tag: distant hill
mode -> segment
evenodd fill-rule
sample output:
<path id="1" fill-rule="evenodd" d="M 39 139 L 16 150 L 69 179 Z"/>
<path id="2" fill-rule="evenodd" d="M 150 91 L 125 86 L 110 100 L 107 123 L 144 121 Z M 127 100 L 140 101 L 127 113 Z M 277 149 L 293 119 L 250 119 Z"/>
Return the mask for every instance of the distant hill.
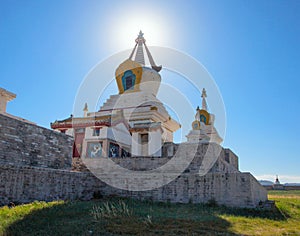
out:
<path id="1" fill-rule="evenodd" d="M 285 186 L 300 186 L 300 183 L 284 183 L 286 184 L 282 184 Z"/>
<path id="2" fill-rule="evenodd" d="M 274 183 L 272 181 L 264 180 L 259 180 L 259 183 L 264 186 L 272 186 Z"/>
<path id="3" fill-rule="evenodd" d="M 272 186 L 274 183 L 272 181 L 266 180 L 259 180 L 259 183 L 264 186 Z M 282 184 L 285 186 L 300 186 L 300 183 L 284 183 L 286 184 Z"/>

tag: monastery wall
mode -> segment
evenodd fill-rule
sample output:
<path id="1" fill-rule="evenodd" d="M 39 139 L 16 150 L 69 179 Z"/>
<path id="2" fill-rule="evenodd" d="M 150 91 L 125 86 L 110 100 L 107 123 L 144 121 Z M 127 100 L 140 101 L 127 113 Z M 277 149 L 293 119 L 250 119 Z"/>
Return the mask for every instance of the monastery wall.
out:
<path id="1" fill-rule="evenodd" d="M 130 197 L 138 199 L 168 202 L 197 203 L 204 203 L 213 199 L 219 204 L 240 207 L 255 207 L 262 201 L 267 200 L 267 192 L 255 179 L 250 173 L 240 173 L 237 168 L 237 157 L 228 149 L 222 149 L 218 159 L 210 163 L 210 159 L 202 158 L 207 151 L 213 154 L 220 146 L 216 144 L 210 144 L 213 149 L 209 150 L 207 144 L 196 145 L 186 143 L 180 146 L 172 144 L 176 154 L 181 156 L 183 160 L 193 157 L 192 161 L 182 174 L 167 185 L 150 191 L 139 191 L 133 192 L 114 188 L 104 183 L 95 177 L 89 172 L 70 171 L 72 160 L 71 156 L 73 139 L 69 136 L 4 116 L 0 114 L 0 206 L 11 202 L 24 203 L 36 200 L 50 201 L 59 199 L 66 200 L 89 200 L 96 196 L 115 196 Z M 167 157 L 160 158 L 144 157 L 122 158 L 112 158 L 116 163 L 129 169 L 144 170 L 155 168 L 171 160 L 171 155 Z M 212 165 L 208 173 L 203 176 L 198 175 L 203 162 Z M 150 177 L 144 183 L 154 180 Z M 179 167 L 174 162 L 174 168 Z M 96 157 L 90 160 L 97 161 Z"/>
<path id="2" fill-rule="evenodd" d="M 127 169 L 138 171 L 142 171 L 151 170 L 158 168 L 162 166 L 171 160 L 174 156 L 172 157 L 164 157 L 160 158 L 154 157 L 138 157 L 116 158 L 111 158 L 115 163 Z M 202 163 L 208 148 L 208 144 L 199 144 L 197 148 L 197 153 L 189 152 L 190 148 L 195 148 L 191 146 L 194 146 L 198 144 L 186 144 L 180 146 L 177 151 L 180 153 L 175 153 L 176 158 L 183 155 L 184 156 L 189 155 L 194 156 L 191 162 L 185 170 L 185 173 L 190 173 L 197 174 Z M 218 158 L 210 164 L 213 164 L 209 170 L 209 173 L 218 173 L 216 172 L 225 173 L 231 173 L 238 172 L 238 166 L 235 166 L 225 160 L 226 156 L 228 153 L 233 156 L 236 156 L 228 149 L 226 150 L 222 148 Z M 174 163 L 178 166 L 174 166 L 174 169 L 178 168 L 181 163 L 186 165 L 186 162 L 179 161 Z M 217 144 L 209 144 L 214 145 L 221 147 Z M 211 158 L 209 155 L 205 158 Z M 89 162 L 90 160 L 86 160 Z M 93 162 L 94 160 L 90 161 Z"/>
<path id="3" fill-rule="evenodd" d="M 46 167 L 58 169 L 71 169 L 72 161 L 72 152 L 73 138 L 69 136 L 32 124 L 0 114 L 0 164 L 10 164 L 20 166 L 27 166 Z"/>
<path id="4" fill-rule="evenodd" d="M 260 201 L 267 201 L 267 192 L 255 179 L 250 173 L 209 173 L 204 176 L 200 176 L 195 174 L 183 174 L 165 186 L 149 191 L 129 191 L 117 189 L 107 185 L 93 176 L 90 172 L 74 172 L 63 170 L 45 168 L 21 166 L 0 166 L 0 205 L 9 204 L 10 202 L 21 203 L 31 202 L 35 200 L 51 201 L 60 199 L 65 200 L 73 200 L 77 199 L 84 200 L 91 200 L 95 196 L 113 196 L 130 197 L 135 199 L 157 201 L 167 202 L 196 203 L 205 203 L 213 199 L 219 204 L 238 207 L 256 207 Z"/>
<path id="5" fill-rule="evenodd" d="M 200 176 L 196 174 L 183 174 L 168 184 L 162 187 L 149 191 L 137 192 L 139 191 L 131 192 L 113 188 L 106 185 L 100 192 L 107 196 L 111 195 L 116 196 L 130 197 L 135 199 L 167 202 L 192 203 L 206 203 L 212 200 L 216 201 L 217 204 L 235 207 L 245 207 L 250 208 L 257 207 L 260 203 L 267 200 L 267 192 L 250 173 L 209 173 L 204 176 Z"/>
<path id="6" fill-rule="evenodd" d="M 127 169 L 138 171 L 152 170 L 162 166 L 172 159 L 174 156 L 183 155 L 188 155 L 195 156 L 188 167 L 184 172 L 191 173 L 197 173 L 203 161 L 203 157 L 204 157 L 208 149 L 208 145 L 212 145 L 214 149 L 220 148 L 219 158 L 218 156 L 208 172 L 213 173 L 218 172 L 225 173 L 229 173 L 238 172 L 238 157 L 229 149 L 223 149 L 220 145 L 211 143 L 192 144 L 187 143 L 179 145 L 172 143 L 163 144 L 162 151 L 163 156 L 161 158 L 157 157 L 129 157 L 123 158 L 119 157 L 111 158 L 115 163 Z M 90 172 L 84 163 L 90 163 L 89 166 L 97 165 L 97 159 L 85 158 L 73 158 L 72 170 L 76 171 L 85 172 Z M 191 150 L 194 149 L 194 152 Z"/>

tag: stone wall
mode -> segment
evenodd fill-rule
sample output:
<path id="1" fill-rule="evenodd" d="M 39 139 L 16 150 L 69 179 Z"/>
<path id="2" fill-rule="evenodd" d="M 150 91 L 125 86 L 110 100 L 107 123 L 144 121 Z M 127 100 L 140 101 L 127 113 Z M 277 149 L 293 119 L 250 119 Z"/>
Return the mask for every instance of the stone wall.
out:
<path id="1" fill-rule="evenodd" d="M 0 164 L 11 164 L 19 166 L 27 166 L 46 167 L 60 169 L 70 169 L 72 162 L 72 152 L 73 138 L 64 134 L 52 131 L 45 128 L 34 125 L 0 114 Z"/>
<path id="2" fill-rule="evenodd" d="M 1 165 L 0 168 L 0 205 L 10 204 L 10 202 L 19 203 L 24 203 L 31 202 L 36 200 L 49 201 L 61 199 L 64 200 L 75 200 L 73 199 L 90 200 L 93 196 L 93 190 L 95 182 L 95 178 L 91 174 L 87 173 L 71 172 L 67 170 L 61 170 L 45 168 L 22 166 Z"/>
<path id="3" fill-rule="evenodd" d="M 194 203 L 206 203 L 213 199 L 217 204 L 235 207 L 244 207 L 251 208 L 256 207 L 261 203 L 267 200 L 267 192 L 256 180 L 250 173 L 229 173 L 225 174 L 219 173 L 209 173 L 204 176 L 200 176 L 195 174 L 184 174 L 175 179 L 175 180 L 164 186 L 150 191 L 145 191 L 141 192 L 137 191 L 129 191 L 116 189 L 106 185 L 101 191 L 105 195 L 109 196 L 110 195 L 128 197 L 143 200 L 147 200 L 167 202 Z"/>
<path id="4" fill-rule="evenodd" d="M 205 203 L 213 199 L 219 204 L 237 207 L 254 207 L 258 206 L 260 202 L 267 200 L 267 192 L 255 179 L 250 173 L 229 173 L 225 174 L 219 173 L 210 173 L 204 176 L 200 176 L 195 174 L 183 174 L 165 186 L 149 191 L 129 191 L 117 189 L 107 185 L 93 176 L 90 172 L 75 172 L 45 168 L 32 167 L 0 166 L 0 206 L 11 202 L 20 203 L 24 203 L 39 200 L 49 201 L 61 199 L 65 200 L 67 199 L 72 200 L 76 199 L 85 200 L 91 200 L 96 193 L 105 196 L 116 196 L 129 197 L 142 200 L 147 200 L 167 202 L 196 203 Z"/>
<path id="5" fill-rule="evenodd" d="M 233 166 L 237 169 L 239 169 L 238 159 L 237 155 L 234 154 L 230 149 L 226 148 L 222 150 L 223 154 L 222 155 L 223 159 L 228 163 Z"/>
<path id="6" fill-rule="evenodd" d="M 176 153 L 171 157 L 164 157 L 160 158 L 156 157 L 138 157 L 116 158 L 111 158 L 115 163 L 127 169 L 134 170 L 144 171 L 148 170 L 152 170 L 162 166 L 175 157 L 182 156 L 191 155 L 192 160 L 188 167 L 185 170 L 186 173 L 198 173 L 201 165 L 208 149 L 208 145 L 210 145 L 216 148 L 220 148 L 221 150 L 218 157 L 212 165 L 208 172 L 212 173 L 219 172 L 223 173 L 227 173 L 238 172 L 237 160 L 233 159 L 237 156 L 229 149 L 224 149 L 219 145 L 214 143 L 208 144 L 209 143 L 193 144 L 186 143 L 181 145 L 177 145 L 176 149 Z M 231 157 L 230 161 L 226 161 L 225 159 L 228 155 Z M 194 153 L 189 151 L 193 149 L 197 149 Z M 235 160 L 234 165 L 231 164 L 232 160 Z M 209 155 L 205 158 L 211 158 Z M 83 160 L 85 161 L 89 162 L 89 160 Z M 185 162 L 182 163 L 185 164 Z"/>
<path id="7" fill-rule="evenodd" d="M 115 163 L 127 169 L 139 171 L 153 170 L 165 164 L 169 161 L 174 157 L 180 155 L 191 155 L 193 159 L 188 167 L 184 172 L 195 173 L 199 172 L 199 168 L 203 161 L 203 159 L 206 154 L 209 145 L 214 149 L 220 149 L 220 152 L 214 162 L 209 171 L 210 173 L 217 172 L 225 173 L 238 172 L 238 165 L 237 156 L 229 149 L 224 149 L 219 145 L 215 143 L 202 143 L 198 144 L 186 143 L 179 145 L 180 144 L 166 143 L 168 144 L 163 146 L 163 152 L 164 156 L 160 158 L 158 157 L 129 157 L 123 158 L 119 157 L 111 158 Z M 85 164 L 86 163 L 91 163 L 87 166 L 93 166 L 97 164 L 97 159 L 85 158 L 73 158 L 72 170 L 84 172 L 89 171 Z M 176 151 L 171 155 L 167 156 L 167 150 L 170 149 Z M 195 149 L 195 152 L 191 152 L 192 149 Z"/>

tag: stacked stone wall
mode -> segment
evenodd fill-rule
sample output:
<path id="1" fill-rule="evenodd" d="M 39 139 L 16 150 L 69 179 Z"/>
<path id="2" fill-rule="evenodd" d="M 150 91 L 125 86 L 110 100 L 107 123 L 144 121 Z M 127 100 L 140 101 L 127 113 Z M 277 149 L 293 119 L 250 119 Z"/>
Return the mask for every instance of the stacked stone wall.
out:
<path id="1" fill-rule="evenodd" d="M 73 137 L 60 133 L 32 124 L 28 123 L 0 114 L 0 164 L 8 164 L 20 166 L 27 166 L 46 167 L 58 169 L 71 169 L 72 161 L 72 153 Z"/>
<path id="2" fill-rule="evenodd" d="M 113 188 L 107 185 L 102 188 L 102 193 L 107 196 L 113 195 L 114 196 L 130 197 L 135 199 L 156 201 L 178 203 L 206 203 L 213 200 L 218 204 L 234 207 L 244 207 L 251 208 L 259 206 L 259 204 L 267 200 L 267 192 L 260 184 L 256 182 L 254 177 L 249 173 L 230 173 L 226 174 L 216 173 L 209 173 L 204 176 L 194 175 L 182 175 L 180 176 L 170 183 L 162 187 L 149 191 L 127 191 Z"/>
<path id="3" fill-rule="evenodd" d="M 219 204 L 236 207 L 254 207 L 258 206 L 260 202 L 267 200 L 267 195 L 266 191 L 255 179 L 250 173 L 229 173 L 225 174 L 217 173 L 209 173 L 205 176 L 201 176 L 193 174 L 183 174 L 165 186 L 155 189 L 147 191 L 129 191 L 117 189 L 106 184 L 94 177 L 91 173 L 85 172 L 75 172 L 45 168 L 32 167 L 0 166 L 0 205 L 9 204 L 10 202 L 21 203 L 31 202 L 35 200 L 49 201 L 62 199 L 63 200 L 73 200 L 77 199 L 84 200 L 91 200 L 95 195 L 128 197 L 141 200 L 148 200 L 165 202 L 198 203 L 205 203 L 213 199 Z"/>
<path id="4" fill-rule="evenodd" d="M 94 176 L 88 173 L 83 173 L 73 172 L 66 170 L 61 170 L 36 167 L 3 165 L 0 168 L 0 205 L 9 204 L 10 202 L 19 203 L 25 203 L 37 200 L 45 201 L 60 200 L 58 199 L 67 200 L 72 200 L 77 199 L 84 200 L 88 200 L 92 199 L 95 180 Z"/>
<path id="5" fill-rule="evenodd" d="M 214 161 L 209 171 L 211 173 L 219 172 L 222 173 L 227 173 L 238 172 L 238 165 L 236 159 L 236 155 L 229 149 L 225 149 L 218 145 L 213 143 L 210 144 L 206 143 L 198 144 L 190 144 L 186 143 L 181 145 L 175 144 L 168 144 L 168 148 L 173 145 L 177 146 L 176 147 L 176 151 L 173 155 L 168 157 L 164 156 L 160 158 L 158 157 L 127 157 L 123 158 L 119 157 L 111 158 L 116 164 L 130 170 L 141 171 L 152 170 L 161 167 L 169 161 L 175 156 L 182 155 L 190 155 L 194 156 L 193 160 L 185 171 L 189 173 L 198 173 L 204 157 L 207 158 L 212 158 L 209 156 L 205 157 L 209 145 L 210 145 L 215 149 L 220 148 L 220 153 L 218 153 L 219 156 Z M 73 170 L 78 171 L 89 171 L 85 164 L 86 163 L 91 163 L 87 166 L 93 166 L 97 164 L 97 160 L 89 158 L 73 158 Z M 195 149 L 193 153 L 189 151 Z M 230 157 L 230 159 L 226 160 L 226 157 Z"/>

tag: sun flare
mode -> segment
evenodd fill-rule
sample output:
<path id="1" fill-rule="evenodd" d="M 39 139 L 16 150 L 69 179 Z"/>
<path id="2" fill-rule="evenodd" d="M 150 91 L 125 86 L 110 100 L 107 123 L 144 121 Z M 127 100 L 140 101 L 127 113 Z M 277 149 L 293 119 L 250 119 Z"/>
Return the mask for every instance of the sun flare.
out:
<path id="1" fill-rule="evenodd" d="M 148 46 L 164 46 L 168 44 L 170 38 L 170 34 L 168 31 L 167 23 L 168 19 L 163 19 L 161 15 L 157 14 L 152 14 L 147 11 L 147 13 L 140 12 L 139 10 L 137 14 L 127 13 L 128 11 L 124 10 L 125 13 L 121 13 L 116 16 L 109 24 L 108 28 L 109 30 L 108 34 L 112 36 L 110 39 L 110 44 L 116 51 L 116 47 L 119 50 L 131 49 L 134 45 L 138 34 L 140 30 L 142 30 Z"/>

